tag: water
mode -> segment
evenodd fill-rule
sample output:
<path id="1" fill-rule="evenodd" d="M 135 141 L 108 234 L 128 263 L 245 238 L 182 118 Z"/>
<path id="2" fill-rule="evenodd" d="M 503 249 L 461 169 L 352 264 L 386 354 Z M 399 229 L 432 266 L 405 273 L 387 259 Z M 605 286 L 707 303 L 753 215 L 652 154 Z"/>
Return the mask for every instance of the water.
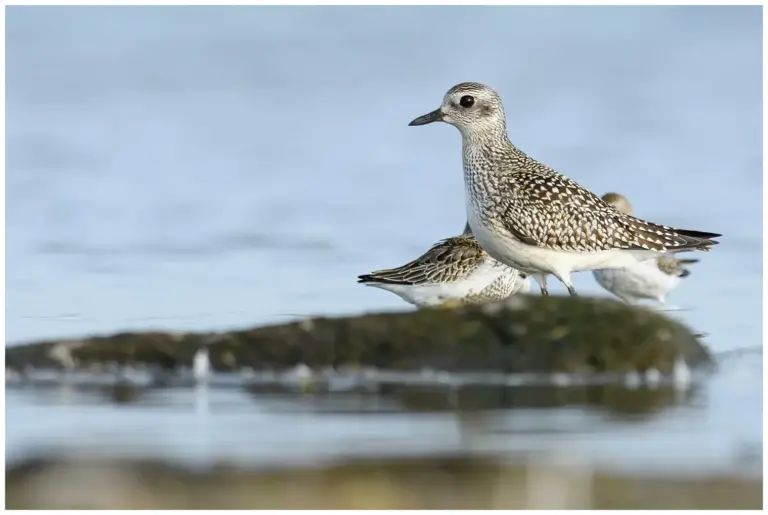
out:
<path id="1" fill-rule="evenodd" d="M 500 91 L 508 111 L 510 136 L 519 147 L 599 193 L 614 189 L 628 195 L 639 216 L 675 226 L 724 233 L 721 245 L 705 255 L 669 301 L 690 309 L 679 316 L 706 334 L 714 351 L 761 344 L 761 13 L 759 7 L 495 8 L 255 8 L 75 8 L 11 7 L 7 9 L 6 343 L 142 329 L 215 330 L 279 321 L 310 314 L 336 314 L 408 307 L 394 295 L 356 285 L 356 274 L 405 263 L 439 239 L 460 232 L 465 222 L 459 136 L 451 126 L 407 127 L 409 120 L 435 108 L 450 85 L 467 80 L 486 82 Z M 50 423 L 36 428 L 37 442 L 72 437 L 88 427 L 109 433 L 124 423 L 131 408 L 94 407 L 86 426 L 68 414 L 79 400 L 40 407 L 35 395 L 8 393 L 8 435 L 26 433 L 44 415 Z M 442 446 L 456 438 L 443 415 L 404 414 L 367 424 L 362 417 L 343 417 L 328 423 L 340 446 L 354 436 L 428 434 L 415 442 Z M 293 442 L 309 438 L 301 419 L 256 414 L 233 390 L 210 395 L 211 410 L 268 443 L 276 431 Z M 742 428 L 759 441 L 758 407 L 735 395 L 702 409 L 713 430 L 703 434 L 730 442 Z M 179 441 L 182 416 L 162 402 L 137 421 L 137 434 L 169 419 L 164 441 Z M 630 439 L 616 439 L 623 452 L 659 442 L 663 425 L 655 432 L 637 429 Z M 589 274 L 577 274 L 574 285 L 583 294 L 605 295 Z M 692 415 L 679 415 L 685 437 L 698 428 Z M 592 426 L 619 436 L 619 428 L 595 421 Z M 178 393 L 178 402 L 189 406 L 189 394 Z M 552 280 L 552 293 L 565 291 Z"/>
<path id="2" fill-rule="evenodd" d="M 692 473 L 731 472 L 759 474 L 762 444 L 761 351 L 757 349 L 720 360 L 720 370 L 714 377 L 698 374 L 690 388 L 605 386 L 585 388 L 531 387 L 494 388 L 475 384 L 453 388 L 436 385 L 399 385 L 391 382 L 375 387 L 306 391 L 284 384 L 253 382 L 245 386 L 234 376 L 214 377 L 207 388 L 153 388 L 48 382 L 31 385 L 10 385 L 7 396 L 7 460 L 12 464 L 41 453 L 161 458 L 201 467 L 223 462 L 247 466 L 315 464 L 352 457 L 427 455 L 464 452 L 513 457 L 532 452 L 554 453 L 611 469 Z"/>

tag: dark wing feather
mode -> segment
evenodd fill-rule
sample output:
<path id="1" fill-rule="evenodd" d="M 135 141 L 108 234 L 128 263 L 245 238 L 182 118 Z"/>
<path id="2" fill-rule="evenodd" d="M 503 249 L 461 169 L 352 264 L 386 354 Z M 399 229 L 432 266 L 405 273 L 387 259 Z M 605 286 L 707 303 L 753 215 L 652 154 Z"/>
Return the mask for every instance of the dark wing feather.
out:
<path id="1" fill-rule="evenodd" d="M 513 192 L 503 209 L 504 226 L 513 235 L 528 244 L 558 250 L 588 252 L 615 249 L 667 251 L 691 250 L 707 250 L 718 242 L 711 240 L 719 234 L 685 230 L 677 230 L 670 227 L 648 222 L 622 213 L 603 201 L 597 196 L 563 175 L 550 171 L 543 173 L 539 171 L 518 171 L 510 176 L 509 186 Z"/>

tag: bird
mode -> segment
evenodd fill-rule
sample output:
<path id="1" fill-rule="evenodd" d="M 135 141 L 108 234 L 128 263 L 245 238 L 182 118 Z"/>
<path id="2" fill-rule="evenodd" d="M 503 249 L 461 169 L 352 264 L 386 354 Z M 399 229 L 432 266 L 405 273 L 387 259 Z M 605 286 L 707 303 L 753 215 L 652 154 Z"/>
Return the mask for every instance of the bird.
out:
<path id="1" fill-rule="evenodd" d="M 532 277 L 539 283 L 542 295 L 547 295 L 546 276 L 552 274 L 565 285 L 570 295 L 577 295 L 571 277 L 573 272 L 626 267 L 662 254 L 691 250 L 710 251 L 720 234 L 674 228 L 650 222 L 622 213 L 576 182 L 526 154 L 511 143 L 508 137 L 505 111 L 500 97 L 494 89 L 476 82 L 464 82 L 449 89 L 438 109 L 411 120 L 409 126 L 420 126 L 436 122 L 445 122 L 457 128 L 462 136 L 465 200 L 468 222 L 479 245 L 495 259 Z"/>
<path id="2" fill-rule="evenodd" d="M 431 306 L 454 307 L 466 304 L 473 304 L 502 299 L 516 293 L 528 293 L 530 286 L 528 278 L 517 270 L 507 266 L 490 257 L 480 246 L 473 236 L 468 222 L 461 235 L 444 239 L 435 244 L 421 256 L 397 268 L 378 270 L 358 277 L 358 283 L 387 290 L 399 296 L 405 301 L 418 307 Z"/>
<path id="3" fill-rule="evenodd" d="M 666 296 L 677 287 L 681 279 L 688 276 L 691 272 L 684 266 L 699 262 L 699 259 L 679 259 L 674 256 L 664 254 L 653 259 L 645 260 L 624 268 L 596 270 L 592 272 L 595 279 L 603 288 L 612 293 L 629 305 L 641 299 L 648 299 L 658 301 L 662 306 L 666 305 Z M 620 194 L 613 192 L 602 195 L 601 199 L 621 212 L 631 216 L 633 212 L 632 207 L 627 198 Z"/>

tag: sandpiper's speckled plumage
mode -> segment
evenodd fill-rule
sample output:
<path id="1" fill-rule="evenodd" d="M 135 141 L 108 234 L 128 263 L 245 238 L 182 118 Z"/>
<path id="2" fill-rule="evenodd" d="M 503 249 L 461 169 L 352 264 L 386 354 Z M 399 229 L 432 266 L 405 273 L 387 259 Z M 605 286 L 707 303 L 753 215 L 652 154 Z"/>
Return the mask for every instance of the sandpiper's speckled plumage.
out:
<path id="1" fill-rule="evenodd" d="M 677 229 L 648 222 L 620 212 L 580 185 L 518 149 L 508 140 L 504 108 L 498 95 L 493 89 L 478 83 L 461 83 L 447 92 L 440 108 L 412 121 L 410 125 L 422 125 L 438 121 L 444 121 L 458 128 L 462 135 L 465 187 L 468 221 L 478 242 L 490 255 L 504 263 L 534 276 L 542 287 L 542 293 L 547 294 L 542 281 L 547 274 L 553 274 L 565 284 L 571 294 L 576 295 L 570 277 L 572 272 L 608 268 L 620 268 L 655 256 L 659 253 L 671 253 L 686 250 L 710 250 L 719 234 Z"/>
<path id="2" fill-rule="evenodd" d="M 680 279 L 691 274 L 684 265 L 696 263 L 699 259 L 679 259 L 671 255 L 661 255 L 656 258 L 640 262 L 624 268 L 593 271 L 593 275 L 598 283 L 607 290 L 628 303 L 643 299 L 655 300 L 664 305 L 668 294 L 679 285 Z M 632 207 L 628 200 L 620 194 L 611 192 L 603 195 L 602 200 L 623 213 L 631 216 L 633 212 Z"/>
<path id="3" fill-rule="evenodd" d="M 406 264 L 396 268 L 376 271 L 358 277 L 359 283 L 391 291 L 410 303 L 419 306 L 432 306 L 442 304 L 448 301 L 460 301 L 464 303 L 478 303 L 502 299 L 516 293 L 527 293 L 530 287 L 529 280 L 517 271 L 491 258 L 478 244 L 467 224 L 463 235 L 444 239 L 436 244 L 420 257 Z"/>

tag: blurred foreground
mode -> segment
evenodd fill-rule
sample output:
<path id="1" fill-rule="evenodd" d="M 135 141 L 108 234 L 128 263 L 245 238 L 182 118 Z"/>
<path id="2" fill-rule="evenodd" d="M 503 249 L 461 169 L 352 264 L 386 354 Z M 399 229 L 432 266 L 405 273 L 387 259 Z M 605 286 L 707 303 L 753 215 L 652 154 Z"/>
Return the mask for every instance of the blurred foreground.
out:
<path id="1" fill-rule="evenodd" d="M 495 376 L 427 370 L 411 374 L 378 371 L 374 374 L 310 371 L 214 373 L 204 385 L 194 385 L 189 371 L 180 370 L 164 385 L 138 369 L 96 373 L 35 370 L 22 376 L 8 375 L 6 385 L 6 463 L 8 508 L 367 508 L 760 508 L 762 464 L 762 348 L 716 355 L 716 371 L 695 371 L 687 384 L 656 382 L 583 384 L 565 373 L 555 384 L 508 375 L 506 383 Z"/>
<path id="2" fill-rule="evenodd" d="M 582 464 L 566 463 L 556 457 L 538 456 L 521 463 L 506 464 L 490 459 L 457 456 L 434 458 L 356 461 L 320 468 L 305 468 L 257 471 L 221 466 L 206 470 L 192 470 L 152 461 L 53 459 L 32 460 L 10 469 L 6 477 L 7 509 L 392 509 L 762 509 L 762 479 L 717 475 L 699 476 L 649 475 L 645 476 L 602 473 Z"/>

